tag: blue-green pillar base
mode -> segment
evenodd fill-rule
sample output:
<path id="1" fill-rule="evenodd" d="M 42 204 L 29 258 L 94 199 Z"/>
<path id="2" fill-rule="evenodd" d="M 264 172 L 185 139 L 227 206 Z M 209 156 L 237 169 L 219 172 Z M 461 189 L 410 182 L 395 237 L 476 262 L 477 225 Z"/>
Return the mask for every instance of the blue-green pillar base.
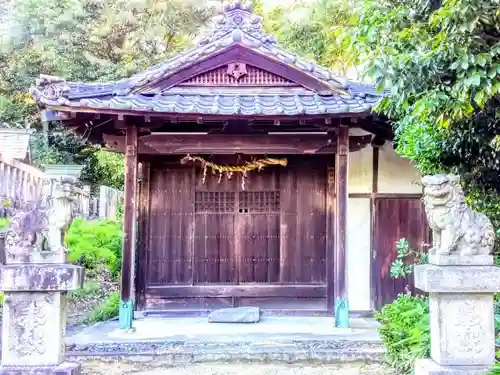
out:
<path id="1" fill-rule="evenodd" d="M 335 327 L 338 328 L 348 328 L 349 326 L 349 314 L 348 301 L 347 299 L 343 299 L 337 298 L 335 302 L 334 314 L 335 318 Z"/>
<path id="2" fill-rule="evenodd" d="M 132 325 L 134 314 L 134 301 L 132 300 L 125 301 L 121 300 L 120 302 L 119 313 L 119 325 L 120 329 L 128 330 L 132 329 Z"/>

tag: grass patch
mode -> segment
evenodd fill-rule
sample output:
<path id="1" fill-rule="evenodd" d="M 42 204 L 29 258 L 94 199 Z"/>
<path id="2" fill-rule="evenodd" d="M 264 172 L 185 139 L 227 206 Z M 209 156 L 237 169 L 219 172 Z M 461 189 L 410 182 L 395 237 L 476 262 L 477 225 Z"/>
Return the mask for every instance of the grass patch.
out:
<path id="1" fill-rule="evenodd" d="M 101 288 L 101 287 L 98 281 L 93 279 L 85 280 L 83 287 L 77 290 L 73 291 L 69 293 L 69 298 L 73 301 L 77 302 L 85 300 L 99 293 Z"/>
<path id="2" fill-rule="evenodd" d="M 103 302 L 95 307 L 90 313 L 84 321 L 86 324 L 90 324 L 98 322 L 105 321 L 119 315 L 120 296 L 118 292 L 112 292 Z"/>

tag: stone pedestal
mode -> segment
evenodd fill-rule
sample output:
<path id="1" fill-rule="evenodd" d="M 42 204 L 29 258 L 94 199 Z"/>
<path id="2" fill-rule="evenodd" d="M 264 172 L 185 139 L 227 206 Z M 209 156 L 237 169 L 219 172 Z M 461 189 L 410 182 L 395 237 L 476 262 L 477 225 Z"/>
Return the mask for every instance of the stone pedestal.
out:
<path id="1" fill-rule="evenodd" d="M 10 264 L 0 267 L 0 287 L 5 293 L 3 311 L 2 336 L 2 353 L 0 375 L 55 374 L 70 374 L 75 375 L 81 373 L 80 366 L 75 364 L 64 363 L 67 292 L 78 289 L 83 283 L 83 268 L 66 264 Z"/>
<path id="2" fill-rule="evenodd" d="M 415 368 L 415 375 L 473 375 L 486 374 L 495 361 L 495 338 L 493 293 L 500 290 L 500 267 L 489 265 L 439 265 L 430 264 L 415 266 L 415 287 L 429 293 L 430 305 L 431 359 L 417 361 Z"/>

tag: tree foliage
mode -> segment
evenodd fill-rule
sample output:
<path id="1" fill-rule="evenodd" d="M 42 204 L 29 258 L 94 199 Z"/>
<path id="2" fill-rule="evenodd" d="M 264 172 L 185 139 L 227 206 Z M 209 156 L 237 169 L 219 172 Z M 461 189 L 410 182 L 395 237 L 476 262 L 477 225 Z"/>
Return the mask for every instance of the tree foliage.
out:
<path id="1" fill-rule="evenodd" d="M 269 13 L 265 25 L 268 31 L 274 34 L 284 46 L 307 58 L 313 59 L 322 65 L 333 68 L 341 74 L 346 74 L 350 66 L 345 58 L 345 49 L 338 37 L 340 32 L 346 27 L 351 25 L 352 5 L 350 0 L 318 0 L 314 3 L 302 2 L 296 2 L 292 6 L 286 5 L 278 6 Z"/>
<path id="2" fill-rule="evenodd" d="M 391 94 L 376 108 L 392 118 L 397 137 L 397 152 L 412 160 L 423 173 L 432 173 L 442 171 L 454 171 L 463 175 L 470 191 L 500 191 L 497 177 L 500 170 L 500 153 L 495 144 L 499 132 L 500 54 L 500 0 L 451 0 L 435 1 L 413 0 L 409 1 L 393 0 L 372 1 L 368 0 L 358 0 L 351 20 L 354 26 L 344 29 L 343 43 L 353 64 L 363 63 L 366 68 L 366 74 L 377 82 L 380 90 L 388 90 Z"/>
<path id="3" fill-rule="evenodd" d="M 5 11 L 2 16 L 2 37 L 0 41 L 0 122 L 23 127 L 27 124 L 40 130 L 39 113 L 27 91 L 40 73 L 61 76 L 73 81 L 108 81 L 125 77 L 167 58 L 193 41 L 196 32 L 211 18 L 213 10 L 205 7 L 202 0 L 10 0 L 2 5 Z M 48 136 L 40 134 L 33 139 L 34 162 L 38 165 L 48 163 L 82 163 L 87 165 L 86 176 L 91 181 L 117 186 L 115 168 L 122 167 L 116 155 L 104 155 L 102 150 L 93 148 L 81 139 L 65 134 L 57 127 Z"/>

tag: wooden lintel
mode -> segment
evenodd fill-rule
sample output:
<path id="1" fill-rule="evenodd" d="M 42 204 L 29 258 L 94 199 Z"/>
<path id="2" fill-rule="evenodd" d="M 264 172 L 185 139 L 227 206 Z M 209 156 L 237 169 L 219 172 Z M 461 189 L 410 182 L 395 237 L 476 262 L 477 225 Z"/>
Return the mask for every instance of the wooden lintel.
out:
<path id="1" fill-rule="evenodd" d="M 256 297 L 260 298 L 273 297 L 292 297 L 297 298 L 301 297 L 314 298 L 326 298 L 326 287 L 324 284 L 312 285 L 302 284 L 304 285 L 272 285 L 248 284 L 246 285 L 201 285 L 151 286 L 146 289 L 146 298 L 219 298 L 232 297 L 236 298 L 249 297 Z"/>
<path id="2" fill-rule="evenodd" d="M 347 299 L 347 294 L 346 271 L 347 263 L 346 259 L 347 255 L 347 206 L 348 194 L 347 185 L 348 171 L 347 167 L 348 159 L 348 132 L 349 130 L 347 126 L 339 126 L 338 139 L 336 147 L 335 162 L 335 214 L 334 218 L 335 222 L 335 245 L 333 277 L 334 277 L 334 292 L 335 298 L 343 300 Z"/>
<path id="3" fill-rule="evenodd" d="M 296 134 L 232 135 L 209 134 L 205 135 L 184 133 L 180 134 L 168 133 L 155 133 L 139 137 L 138 150 L 139 154 L 176 154 L 199 153 L 232 154 L 238 153 L 249 154 L 327 154 L 336 152 L 336 140 L 334 136 L 327 134 Z M 104 139 L 109 148 L 117 152 L 125 152 L 124 136 L 104 135 Z M 358 151 L 370 143 L 371 136 L 356 136 L 348 138 L 349 152 Z"/>
<path id="4" fill-rule="evenodd" d="M 418 199 L 422 198 L 422 194 L 414 193 L 349 193 L 349 198 L 360 199 L 372 199 L 370 198 L 379 199 Z"/>

